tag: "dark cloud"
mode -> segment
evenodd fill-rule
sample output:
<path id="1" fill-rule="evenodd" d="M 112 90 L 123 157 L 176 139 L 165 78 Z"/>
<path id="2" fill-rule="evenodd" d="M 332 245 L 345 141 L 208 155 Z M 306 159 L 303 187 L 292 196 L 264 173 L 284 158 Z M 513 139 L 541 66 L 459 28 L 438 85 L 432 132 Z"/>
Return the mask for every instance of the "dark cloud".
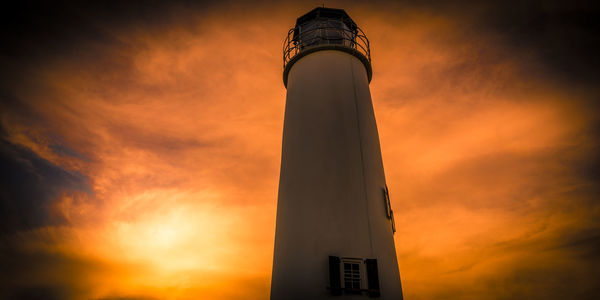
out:
<path id="1" fill-rule="evenodd" d="M 542 264 L 535 257 L 528 261 L 522 261 L 508 273 L 499 275 L 492 278 L 486 278 L 483 283 L 487 290 L 492 292 L 492 299 L 573 299 L 590 300 L 597 299 L 597 295 L 600 294 L 600 290 L 595 282 L 599 272 L 592 270 L 584 270 L 581 265 L 577 265 L 549 264 Z"/>
<path id="2" fill-rule="evenodd" d="M 18 1 L 4 5 L 0 23 L 1 27 L 0 32 L 5 38 L 0 49 L 1 54 L 11 57 L 21 57 L 63 55 L 73 54 L 85 56 L 85 52 L 64 53 L 70 49 L 75 51 L 77 44 L 102 40 L 111 40 L 112 36 L 107 29 L 107 25 L 116 28 L 137 23 L 144 28 L 154 28 L 161 25 L 170 20 L 178 19 L 176 15 L 171 14 L 173 8 L 188 6 L 197 10 L 207 5 L 201 1 L 178 1 L 174 2 L 160 1 L 87 1 L 83 2 L 63 1 Z"/>
<path id="3" fill-rule="evenodd" d="M 43 68 L 50 61 L 75 59 L 81 60 L 109 62 L 104 57 L 100 57 L 97 48 L 119 45 L 126 48 L 126 43 L 114 35 L 115 30 L 120 30 L 124 28 L 137 29 L 148 32 L 176 23 L 184 27 L 190 23 L 211 5 L 207 2 L 199 1 L 66 1 L 31 1 L 4 2 L 0 17 L 0 34 L 3 38 L 0 48 L 0 62 L 4 66 L 0 72 L 0 90 L 12 90 L 14 86 L 26 85 L 38 68 Z"/>
<path id="4" fill-rule="evenodd" d="M 73 149 L 63 143 L 54 143 L 49 146 L 52 151 L 57 154 L 61 156 L 67 156 L 76 158 L 80 159 L 84 161 L 88 161 L 88 158 L 81 154 L 77 152 Z M 54 139 L 57 141 L 60 139 L 56 138 Z"/>
<path id="5" fill-rule="evenodd" d="M 106 265 L 88 258 L 40 249 L 32 250 L 28 241 L 17 236 L 8 237 L 4 235 L 4 242 L 0 246 L 0 263 L 2 267 L 0 271 L 0 299 L 22 300 L 45 299 L 54 300 L 79 299 L 86 298 L 80 293 L 89 288 L 88 283 L 79 281 L 78 279 L 100 273 L 107 269 Z M 41 231 L 35 234 L 36 242 L 43 244 L 52 244 L 60 241 L 61 235 L 51 231 Z"/>
<path id="6" fill-rule="evenodd" d="M 551 249 L 560 249 L 570 251 L 575 256 L 590 262 L 595 261 L 596 263 L 600 261 L 600 225 L 596 228 L 574 229 L 564 233 L 559 243 Z"/>
<path id="7" fill-rule="evenodd" d="M 576 83 L 583 81 L 588 84 L 596 84 L 600 78 L 597 71 L 600 66 L 600 60 L 597 54 L 600 50 L 600 6 L 597 2 L 567 1 L 521 1 L 515 3 L 505 2 L 501 5 L 491 6 L 484 11 L 478 20 L 485 23 L 489 29 L 499 34 L 513 46 L 512 50 L 521 52 L 530 51 L 536 56 L 542 59 L 545 64 L 549 66 L 558 80 Z"/>
<path id="8" fill-rule="evenodd" d="M 489 36 L 501 40 L 506 48 L 507 54 L 514 58 L 519 57 L 525 66 L 536 66 L 535 70 L 528 68 L 530 73 L 536 72 L 535 76 L 539 78 L 547 78 L 560 82 L 567 82 L 574 88 L 594 88 L 599 80 L 600 59 L 597 54 L 600 50 L 600 3 L 592 1 L 550 1 L 530 0 L 514 2 L 508 1 L 477 1 L 453 0 L 455 1 L 400 1 L 390 4 L 386 1 L 375 1 L 363 6 L 373 10 L 378 6 L 389 8 L 384 12 L 393 18 L 400 12 L 414 11 L 425 12 L 434 16 L 446 16 L 456 21 L 462 34 L 467 37 L 480 36 Z M 440 35 L 440 39 L 446 38 Z"/>
<path id="9" fill-rule="evenodd" d="M 9 300 L 30 300 L 37 299 L 58 300 L 69 299 L 69 295 L 66 289 L 64 288 L 52 286 L 38 286 L 34 287 L 29 287 L 17 289 L 8 295 L 7 298 Z"/>
<path id="10" fill-rule="evenodd" d="M 469 257 L 470 263 L 465 263 L 462 268 L 443 274 L 451 276 L 455 273 L 466 272 L 472 272 L 476 268 L 481 273 L 468 284 L 462 283 L 455 285 L 450 284 L 439 290 L 433 298 L 440 299 L 582 299 L 589 300 L 596 299 L 600 293 L 600 287 L 597 282 L 600 271 L 597 267 L 600 262 L 600 240 L 598 234 L 598 228 L 583 229 L 574 227 L 569 230 L 549 230 L 550 225 L 521 236 L 494 244 L 489 244 L 480 251 Z"/>
<path id="11" fill-rule="evenodd" d="M 30 150 L 11 143 L 2 138 L 0 142 L 0 217 L 2 221 L 0 225 L 1 232 L 8 233 L 20 230 L 26 230 L 53 224 L 64 224 L 67 220 L 60 217 L 53 216 L 48 212 L 49 204 L 63 193 L 78 192 L 92 194 L 87 177 L 77 172 L 68 171 L 40 157 Z"/>

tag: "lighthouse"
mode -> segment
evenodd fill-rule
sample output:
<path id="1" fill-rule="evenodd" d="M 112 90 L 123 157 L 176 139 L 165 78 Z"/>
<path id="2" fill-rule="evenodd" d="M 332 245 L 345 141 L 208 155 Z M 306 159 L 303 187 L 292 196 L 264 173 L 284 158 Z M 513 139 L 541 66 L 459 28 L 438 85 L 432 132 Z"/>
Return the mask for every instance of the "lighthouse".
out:
<path id="1" fill-rule="evenodd" d="M 287 89 L 277 210 L 271 293 L 271 300 L 320 299 L 363 299 L 372 298 L 401 300 L 403 296 L 393 237 L 395 231 L 394 218 L 385 178 L 378 134 L 369 87 L 372 74 L 369 40 L 344 10 L 319 7 L 298 18 L 294 27 L 289 30 L 283 49 L 283 82 Z"/>

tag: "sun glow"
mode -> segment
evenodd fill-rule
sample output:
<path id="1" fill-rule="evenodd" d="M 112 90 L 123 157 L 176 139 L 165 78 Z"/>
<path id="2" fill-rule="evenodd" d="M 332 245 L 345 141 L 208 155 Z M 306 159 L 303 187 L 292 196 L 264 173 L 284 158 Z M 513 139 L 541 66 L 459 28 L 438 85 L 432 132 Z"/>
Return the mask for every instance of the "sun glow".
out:
<path id="1" fill-rule="evenodd" d="M 47 249 L 47 244 L 31 244 L 31 251 L 50 251 L 87 257 L 106 262 L 108 269 L 87 277 L 95 286 L 92 294 L 100 297 L 107 294 L 146 294 L 150 291 L 157 297 L 167 299 L 196 299 L 199 293 L 211 299 L 226 298 L 229 292 L 223 292 L 221 286 L 229 277 L 253 281 L 267 273 L 272 253 L 268 252 L 253 256 L 251 260 L 239 253 L 243 251 L 258 251 L 252 248 L 261 247 L 261 243 L 248 244 L 260 234 L 255 228 L 272 218 L 273 210 L 262 206 L 225 208 L 216 204 L 224 200 L 224 194 L 208 190 L 202 191 L 161 190 L 156 188 L 125 199 L 113 199 L 114 207 L 106 213 L 111 217 L 99 228 L 85 221 L 90 214 L 99 213 L 92 210 L 72 217 L 71 222 L 78 223 L 76 228 L 54 228 L 51 235 L 69 237 Z M 72 211 L 78 208 L 71 198 L 65 197 L 63 208 Z M 248 214 L 259 217 L 254 223 L 244 224 Z"/>
<path id="2" fill-rule="evenodd" d="M 224 212 L 210 203 L 219 199 L 218 195 L 212 195 L 205 193 L 183 193 L 175 191 L 164 191 L 152 193 L 146 193 L 125 205 L 125 209 L 116 220 L 108 225 L 104 232 L 104 237 L 111 241 L 110 246 L 120 249 L 115 258 L 131 261 L 142 262 L 162 271 L 171 272 L 177 272 L 185 270 L 220 268 L 225 262 L 219 256 L 218 245 L 231 245 L 226 240 L 227 233 L 232 230 L 231 219 L 224 216 Z M 109 248 L 104 251 L 112 252 Z"/>

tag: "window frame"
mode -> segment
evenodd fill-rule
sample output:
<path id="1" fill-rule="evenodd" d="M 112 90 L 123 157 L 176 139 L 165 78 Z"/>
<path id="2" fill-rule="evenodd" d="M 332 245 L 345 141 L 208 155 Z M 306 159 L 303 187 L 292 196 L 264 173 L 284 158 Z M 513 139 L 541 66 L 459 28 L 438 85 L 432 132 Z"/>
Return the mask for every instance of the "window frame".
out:
<path id="1" fill-rule="evenodd" d="M 340 257 L 340 281 L 342 290 L 346 293 L 356 294 L 360 294 L 367 288 L 366 273 L 366 269 L 365 260 L 361 258 L 345 257 Z M 346 287 L 346 275 L 344 267 L 345 263 L 353 264 L 357 264 L 359 269 L 358 271 L 359 275 L 359 287 L 358 289 L 351 287 Z"/>

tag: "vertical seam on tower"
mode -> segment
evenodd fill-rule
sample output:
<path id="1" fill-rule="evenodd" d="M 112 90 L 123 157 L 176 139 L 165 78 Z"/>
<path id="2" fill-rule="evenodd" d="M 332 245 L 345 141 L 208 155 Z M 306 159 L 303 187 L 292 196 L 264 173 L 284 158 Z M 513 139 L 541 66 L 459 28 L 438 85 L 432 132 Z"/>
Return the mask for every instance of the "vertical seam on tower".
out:
<path id="1" fill-rule="evenodd" d="M 362 176 L 363 186 L 363 193 L 366 206 L 367 221 L 370 246 L 371 256 L 373 256 L 373 247 L 371 227 L 369 208 L 369 204 L 367 194 L 367 188 L 365 172 L 365 162 L 364 158 L 362 137 L 360 125 L 359 109 L 358 104 L 356 85 L 356 82 L 354 74 L 354 69 L 352 61 L 353 57 L 350 57 L 350 68 L 352 77 L 353 85 L 354 102 L 355 106 L 356 119 L 357 131 L 358 129 L 359 146 L 361 165 Z"/>

